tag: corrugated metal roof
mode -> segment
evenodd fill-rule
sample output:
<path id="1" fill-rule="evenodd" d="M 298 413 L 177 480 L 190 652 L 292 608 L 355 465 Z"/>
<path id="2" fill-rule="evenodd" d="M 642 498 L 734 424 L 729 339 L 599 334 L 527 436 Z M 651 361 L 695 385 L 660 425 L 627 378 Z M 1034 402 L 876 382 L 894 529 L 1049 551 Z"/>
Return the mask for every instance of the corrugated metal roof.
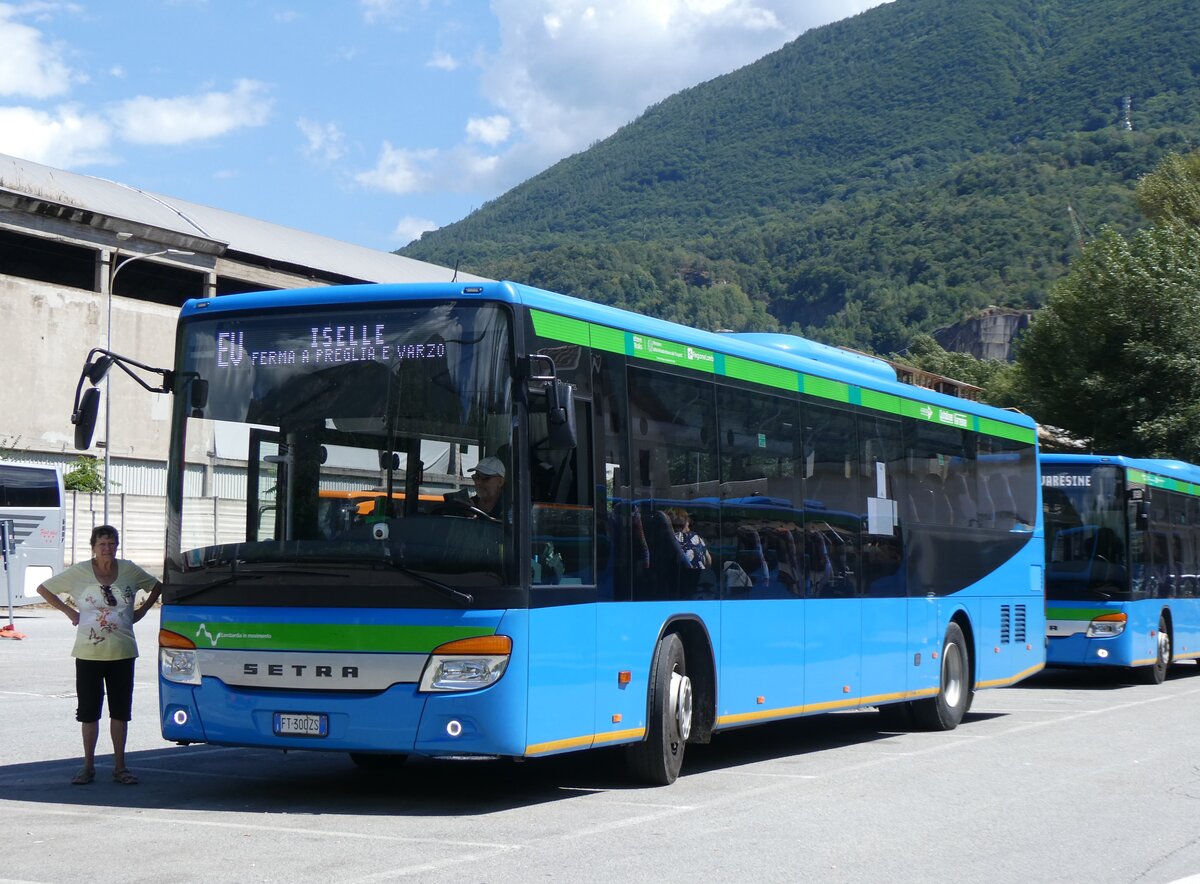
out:
<path id="1" fill-rule="evenodd" d="M 60 170 L 0 153 L 0 190 L 189 236 L 205 238 L 239 252 L 370 282 L 404 282 L 451 281 L 454 270 L 356 245 L 103 179 Z M 487 281 L 482 277 L 459 273 L 459 281 Z"/>

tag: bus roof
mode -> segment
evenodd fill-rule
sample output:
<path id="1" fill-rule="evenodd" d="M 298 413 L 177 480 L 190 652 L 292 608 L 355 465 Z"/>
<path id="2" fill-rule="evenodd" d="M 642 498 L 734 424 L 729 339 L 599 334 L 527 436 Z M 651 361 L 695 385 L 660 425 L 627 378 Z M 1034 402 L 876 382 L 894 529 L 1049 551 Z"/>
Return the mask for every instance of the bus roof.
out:
<path id="1" fill-rule="evenodd" d="M 1200 484 L 1200 466 L 1177 460 L 1127 457 L 1123 455 L 1071 454 L 1042 454 L 1040 458 L 1044 464 L 1077 465 L 1112 465 L 1128 469 L 1132 469 L 1190 483 Z"/>
<path id="2" fill-rule="evenodd" d="M 431 299 L 496 301 L 523 306 L 537 313 L 568 318 L 567 323 L 552 323 L 560 339 L 570 343 L 591 343 L 613 337 L 608 330 L 682 346 L 690 354 L 695 348 L 709 360 L 709 372 L 757 380 L 795 393 L 806 375 L 816 380 L 826 398 L 878 408 L 952 426 L 1032 441 L 1036 425 L 1028 416 L 899 382 L 893 369 L 883 360 L 834 348 L 796 336 L 777 334 L 730 334 L 705 331 L 513 282 L 468 282 L 353 285 L 251 293 L 186 301 L 180 315 L 182 321 L 223 314 L 354 304 L 384 304 Z M 882 394 L 865 403 L 856 387 Z M 796 374 L 794 378 L 772 376 L 771 368 L 780 368 Z M 620 352 L 628 352 L 628 340 L 617 341 Z M 968 415 L 981 425 L 972 428 Z M 1016 434 L 1004 427 L 1021 428 Z"/>

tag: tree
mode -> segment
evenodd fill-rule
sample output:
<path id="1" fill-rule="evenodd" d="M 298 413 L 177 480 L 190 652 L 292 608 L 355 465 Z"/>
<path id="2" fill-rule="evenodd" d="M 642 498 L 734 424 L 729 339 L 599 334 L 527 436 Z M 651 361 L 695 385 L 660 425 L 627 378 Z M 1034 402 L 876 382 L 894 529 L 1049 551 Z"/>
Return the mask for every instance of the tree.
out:
<path id="1" fill-rule="evenodd" d="M 99 471 L 96 459 L 80 457 L 70 465 L 63 475 L 63 485 L 66 490 L 93 493 L 101 493 L 104 489 L 104 481 Z"/>
<path id="2" fill-rule="evenodd" d="M 1017 401 L 1012 389 L 1015 366 L 996 360 L 980 360 L 967 353 L 947 351 L 929 334 L 917 334 L 904 354 L 894 354 L 889 358 L 911 366 L 979 387 L 983 390 L 982 398 L 985 402 L 1002 407 L 1014 406 Z"/>
<path id="3" fill-rule="evenodd" d="M 1141 456 L 1171 457 L 1200 462 L 1200 227 L 1167 220 L 1143 230 L 1128 240 L 1109 228 L 1088 245 L 1053 291 L 1018 345 L 1018 383 L 1035 418 L 1089 441 L 1095 451 Z"/>

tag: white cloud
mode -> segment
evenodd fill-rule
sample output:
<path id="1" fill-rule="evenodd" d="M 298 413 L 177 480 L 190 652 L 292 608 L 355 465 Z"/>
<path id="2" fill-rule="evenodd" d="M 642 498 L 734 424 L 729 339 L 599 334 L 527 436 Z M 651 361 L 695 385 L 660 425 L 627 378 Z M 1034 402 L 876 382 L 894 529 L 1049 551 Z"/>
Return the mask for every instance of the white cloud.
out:
<path id="1" fill-rule="evenodd" d="M 36 99 L 42 99 L 63 94 L 69 89 L 74 75 L 63 59 L 63 48 L 58 44 L 48 44 L 39 30 L 14 21 L 18 15 L 35 11 L 32 6 L 21 7 L 0 3 L 0 95 L 23 96 Z"/>
<path id="2" fill-rule="evenodd" d="M 500 48 L 483 60 L 481 90 L 500 113 L 468 119 L 463 146 L 438 152 L 407 150 L 386 144 L 376 168 L 357 177 L 361 184 L 400 193 L 479 190 L 490 196 L 508 188 L 617 130 L 655 103 L 683 89 L 744 66 L 777 49 L 807 29 L 854 15 L 888 0 L 637 0 L 491 0 L 491 10 L 499 22 Z M 395 13 L 404 0 L 362 0 L 362 7 L 376 15 Z M 497 155 L 481 155 L 471 144 L 494 146 L 507 142 L 507 148 Z"/>
<path id="3" fill-rule="evenodd" d="M 365 20 L 368 24 L 372 24 L 382 19 L 389 18 L 397 14 L 397 9 L 401 4 L 400 0 L 360 0 L 360 5 Z"/>
<path id="4" fill-rule="evenodd" d="M 409 216 L 405 216 L 399 220 L 391 235 L 392 240 L 399 243 L 403 246 L 408 244 L 420 237 L 423 233 L 437 229 L 439 225 L 431 220 Z"/>
<path id="5" fill-rule="evenodd" d="M 63 168 L 111 161 L 107 150 L 111 137 L 111 131 L 108 123 L 100 117 L 84 113 L 74 106 L 63 106 L 51 111 L 43 111 L 25 107 L 0 107 L 0 152 L 47 165 Z"/>
<path id="6" fill-rule="evenodd" d="M 469 141 L 477 141 L 492 146 L 502 143 L 510 138 L 511 130 L 511 120 L 503 115 L 496 115 L 485 118 L 470 118 L 467 123 L 466 130 Z"/>
<path id="7" fill-rule="evenodd" d="M 310 158 L 325 163 L 331 163 L 341 158 L 346 152 L 344 134 L 336 124 L 332 123 L 323 124 L 306 118 L 300 118 L 297 122 L 297 126 L 306 138 L 306 143 L 302 149 L 303 153 Z"/>
<path id="8" fill-rule="evenodd" d="M 430 182 L 428 168 L 440 157 L 437 149 L 421 150 L 396 149 L 385 141 L 374 169 L 356 175 L 355 179 L 366 187 L 401 195 L 428 190 Z"/>
<path id="9" fill-rule="evenodd" d="M 459 62 L 451 55 L 443 51 L 435 51 L 434 53 L 426 64 L 427 67 L 448 71 L 455 71 L 459 66 Z"/>
<path id="10" fill-rule="evenodd" d="M 266 95 L 266 84 L 244 79 L 236 82 L 233 90 L 228 92 L 210 92 L 197 95 L 172 98 L 155 98 L 140 96 L 119 103 L 111 109 L 109 115 L 124 140 L 140 144 L 162 144 L 173 145 L 216 137 L 237 129 L 265 124 L 270 114 L 271 100 Z"/>

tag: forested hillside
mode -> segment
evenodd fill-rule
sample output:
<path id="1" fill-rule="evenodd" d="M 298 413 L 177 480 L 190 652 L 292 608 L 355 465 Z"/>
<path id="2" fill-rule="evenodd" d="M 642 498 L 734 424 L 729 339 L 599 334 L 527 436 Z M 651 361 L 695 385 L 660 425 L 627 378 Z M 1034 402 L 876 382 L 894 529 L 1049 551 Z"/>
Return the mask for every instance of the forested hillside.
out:
<path id="1" fill-rule="evenodd" d="M 552 167 L 455 224 L 426 235 L 401 253 L 496 278 L 509 278 L 710 328 L 757 329 L 780 327 L 820 339 L 885 353 L 904 349 L 914 334 L 949 323 L 986 305 L 1038 306 L 1084 235 L 1107 224 L 1126 232 L 1138 223 L 1131 197 L 1134 184 L 1170 151 L 1186 151 L 1200 143 L 1200 0 L 896 0 L 854 18 L 809 32 L 759 62 L 665 100 L 603 142 Z M 1067 207 L 1083 222 L 1077 231 Z"/>

